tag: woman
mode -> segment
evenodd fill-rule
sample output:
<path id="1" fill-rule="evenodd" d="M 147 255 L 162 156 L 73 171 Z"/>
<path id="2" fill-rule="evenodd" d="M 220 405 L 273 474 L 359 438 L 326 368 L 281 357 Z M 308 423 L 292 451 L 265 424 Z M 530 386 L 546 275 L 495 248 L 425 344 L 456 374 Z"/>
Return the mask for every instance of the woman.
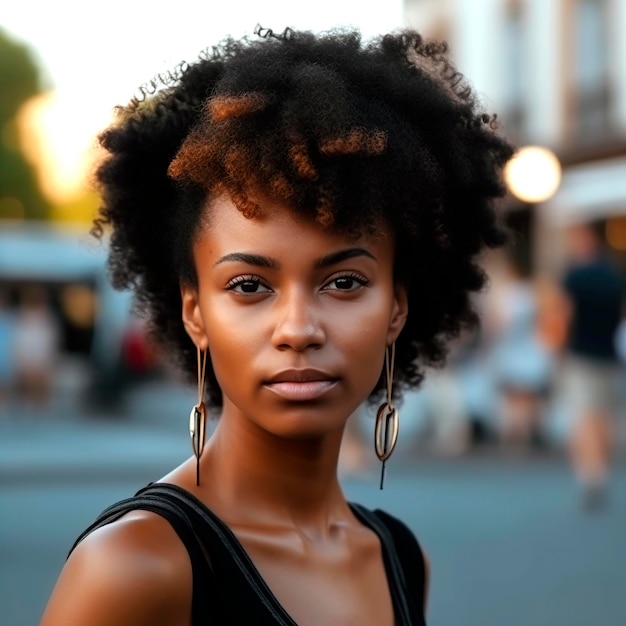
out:
<path id="1" fill-rule="evenodd" d="M 392 451 L 397 431 L 396 391 L 421 383 L 423 366 L 443 363 L 446 341 L 476 321 L 469 295 L 483 286 L 485 277 L 475 261 L 483 248 L 504 242 L 491 202 L 504 192 L 499 172 L 513 150 L 494 130 L 493 119 L 479 111 L 471 91 L 447 61 L 445 45 L 427 43 L 414 31 L 385 36 L 363 45 L 357 32 L 275 34 L 258 29 L 258 40 L 227 41 L 198 61 L 162 78 L 118 113 L 118 121 L 102 134 L 101 143 L 110 154 L 96 174 L 104 201 L 97 227 L 112 226 L 110 266 L 116 287 L 133 287 L 158 339 L 198 381 L 199 399 L 190 416 L 194 456 L 134 498 L 110 508 L 80 539 L 69 558 L 43 618 L 43 626 L 68 625 L 298 624 L 423 625 L 428 574 L 425 556 L 410 531 L 394 517 L 346 503 L 336 476 L 338 452 L 347 417 L 365 400 L 383 401 L 377 422 L 377 453 L 384 462 Z M 220 418 L 214 433 L 203 448 L 205 405 Z"/>

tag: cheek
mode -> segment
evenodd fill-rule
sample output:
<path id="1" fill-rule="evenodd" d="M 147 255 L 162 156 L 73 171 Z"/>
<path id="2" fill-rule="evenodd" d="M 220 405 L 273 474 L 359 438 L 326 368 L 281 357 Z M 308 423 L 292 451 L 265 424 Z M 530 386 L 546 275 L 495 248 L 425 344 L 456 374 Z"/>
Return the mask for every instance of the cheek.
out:
<path id="1" fill-rule="evenodd" d="M 333 318 L 337 320 L 337 325 L 341 325 L 343 332 L 360 340 L 361 348 L 367 351 L 374 346 L 382 345 L 384 347 L 391 320 L 393 296 L 390 288 L 380 288 L 371 291 L 366 300 L 351 308 L 347 308 Z"/>
<path id="2" fill-rule="evenodd" d="M 343 351 L 350 363 L 351 370 L 359 382 L 359 386 L 363 386 L 367 395 L 378 381 L 383 367 L 391 312 L 386 299 L 382 296 L 374 301 L 373 306 L 360 310 L 359 315 L 347 315 L 336 324 L 334 341 L 343 347 Z"/>
<path id="3" fill-rule="evenodd" d="M 229 384 L 228 380 L 237 379 L 240 384 L 245 380 L 246 365 L 251 362 L 252 358 L 262 340 L 258 326 L 249 322 L 245 324 L 241 323 L 225 310 L 215 306 L 203 308 L 202 314 L 214 371 L 220 386 L 225 391 Z"/>

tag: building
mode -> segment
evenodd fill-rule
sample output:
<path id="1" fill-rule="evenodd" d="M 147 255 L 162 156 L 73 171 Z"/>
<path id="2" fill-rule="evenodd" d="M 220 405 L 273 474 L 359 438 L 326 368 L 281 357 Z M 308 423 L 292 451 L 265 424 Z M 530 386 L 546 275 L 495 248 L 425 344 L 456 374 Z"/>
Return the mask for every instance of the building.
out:
<path id="1" fill-rule="evenodd" d="M 527 259 L 532 268 L 558 272 L 562 258 L 559 242 L 563 226 L 574 221 L 602 221 L 607 240 L 626 269 L 626 0 L 405 0 L 405 22 L 427 36 L 448 41 L 457 67 L 469 77 L 489 111 L 496 111 L 505 130 L 517 145 L 538 144 L 550 148 L 560 160 L 563 170 L 562 185 L 550 200 L 540 205 L 525 205 L 511 198 L 507 200 L 508 215 L 513 226 L 527 237 Z"/>

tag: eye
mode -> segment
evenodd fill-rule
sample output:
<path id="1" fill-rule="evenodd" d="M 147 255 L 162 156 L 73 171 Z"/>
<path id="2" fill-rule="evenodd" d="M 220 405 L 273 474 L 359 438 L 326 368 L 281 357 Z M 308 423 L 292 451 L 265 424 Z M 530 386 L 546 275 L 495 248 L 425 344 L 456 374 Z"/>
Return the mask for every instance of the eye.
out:
<path id="1" fill-rule="evenodd" d="M 323 290 L 350 292 L 360 289 L 368 284 L 369 280 L 360 274 L 354 273 L 341 275 L 331 279 L 323 288 Z"/>
<path id="2" fill-rule="evenodd" d="M 262 283 L 261 279 L 259 277 L 252 275 L 243 275 L 231 279 L 226 285 L 226 289 L 237 294 L 244 295 L 258 295 L 258 294 L 271 292 L 271 289 Z"/>

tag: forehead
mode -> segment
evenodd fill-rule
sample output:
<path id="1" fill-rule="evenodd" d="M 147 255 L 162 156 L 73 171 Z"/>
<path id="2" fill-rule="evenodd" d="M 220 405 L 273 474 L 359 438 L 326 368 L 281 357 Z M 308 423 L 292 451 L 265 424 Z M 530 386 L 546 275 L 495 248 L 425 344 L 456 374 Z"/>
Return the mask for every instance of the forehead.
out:
<path id="1" fill-rule="evenodd" d="M 265 198 L 255 199 L 261 209 L 253 218 L 245 217 L 228 195 L 221 195 L 207 204 L 197 239 L 202 240 L 210 239 L 215 247 L 232 246 L 256 246 L 271 247 L 279 245 L 294 248 L 329 248 L 345 246 L 362 245 L 375 248 L 382 247 L 393 247 L 393 239 L 390 229 L 382 224 L 373 231 L 361 232 L 357 230 L 346 232 L 321 225 L 312 216 L 304 215 L 285 203 Z"/>

